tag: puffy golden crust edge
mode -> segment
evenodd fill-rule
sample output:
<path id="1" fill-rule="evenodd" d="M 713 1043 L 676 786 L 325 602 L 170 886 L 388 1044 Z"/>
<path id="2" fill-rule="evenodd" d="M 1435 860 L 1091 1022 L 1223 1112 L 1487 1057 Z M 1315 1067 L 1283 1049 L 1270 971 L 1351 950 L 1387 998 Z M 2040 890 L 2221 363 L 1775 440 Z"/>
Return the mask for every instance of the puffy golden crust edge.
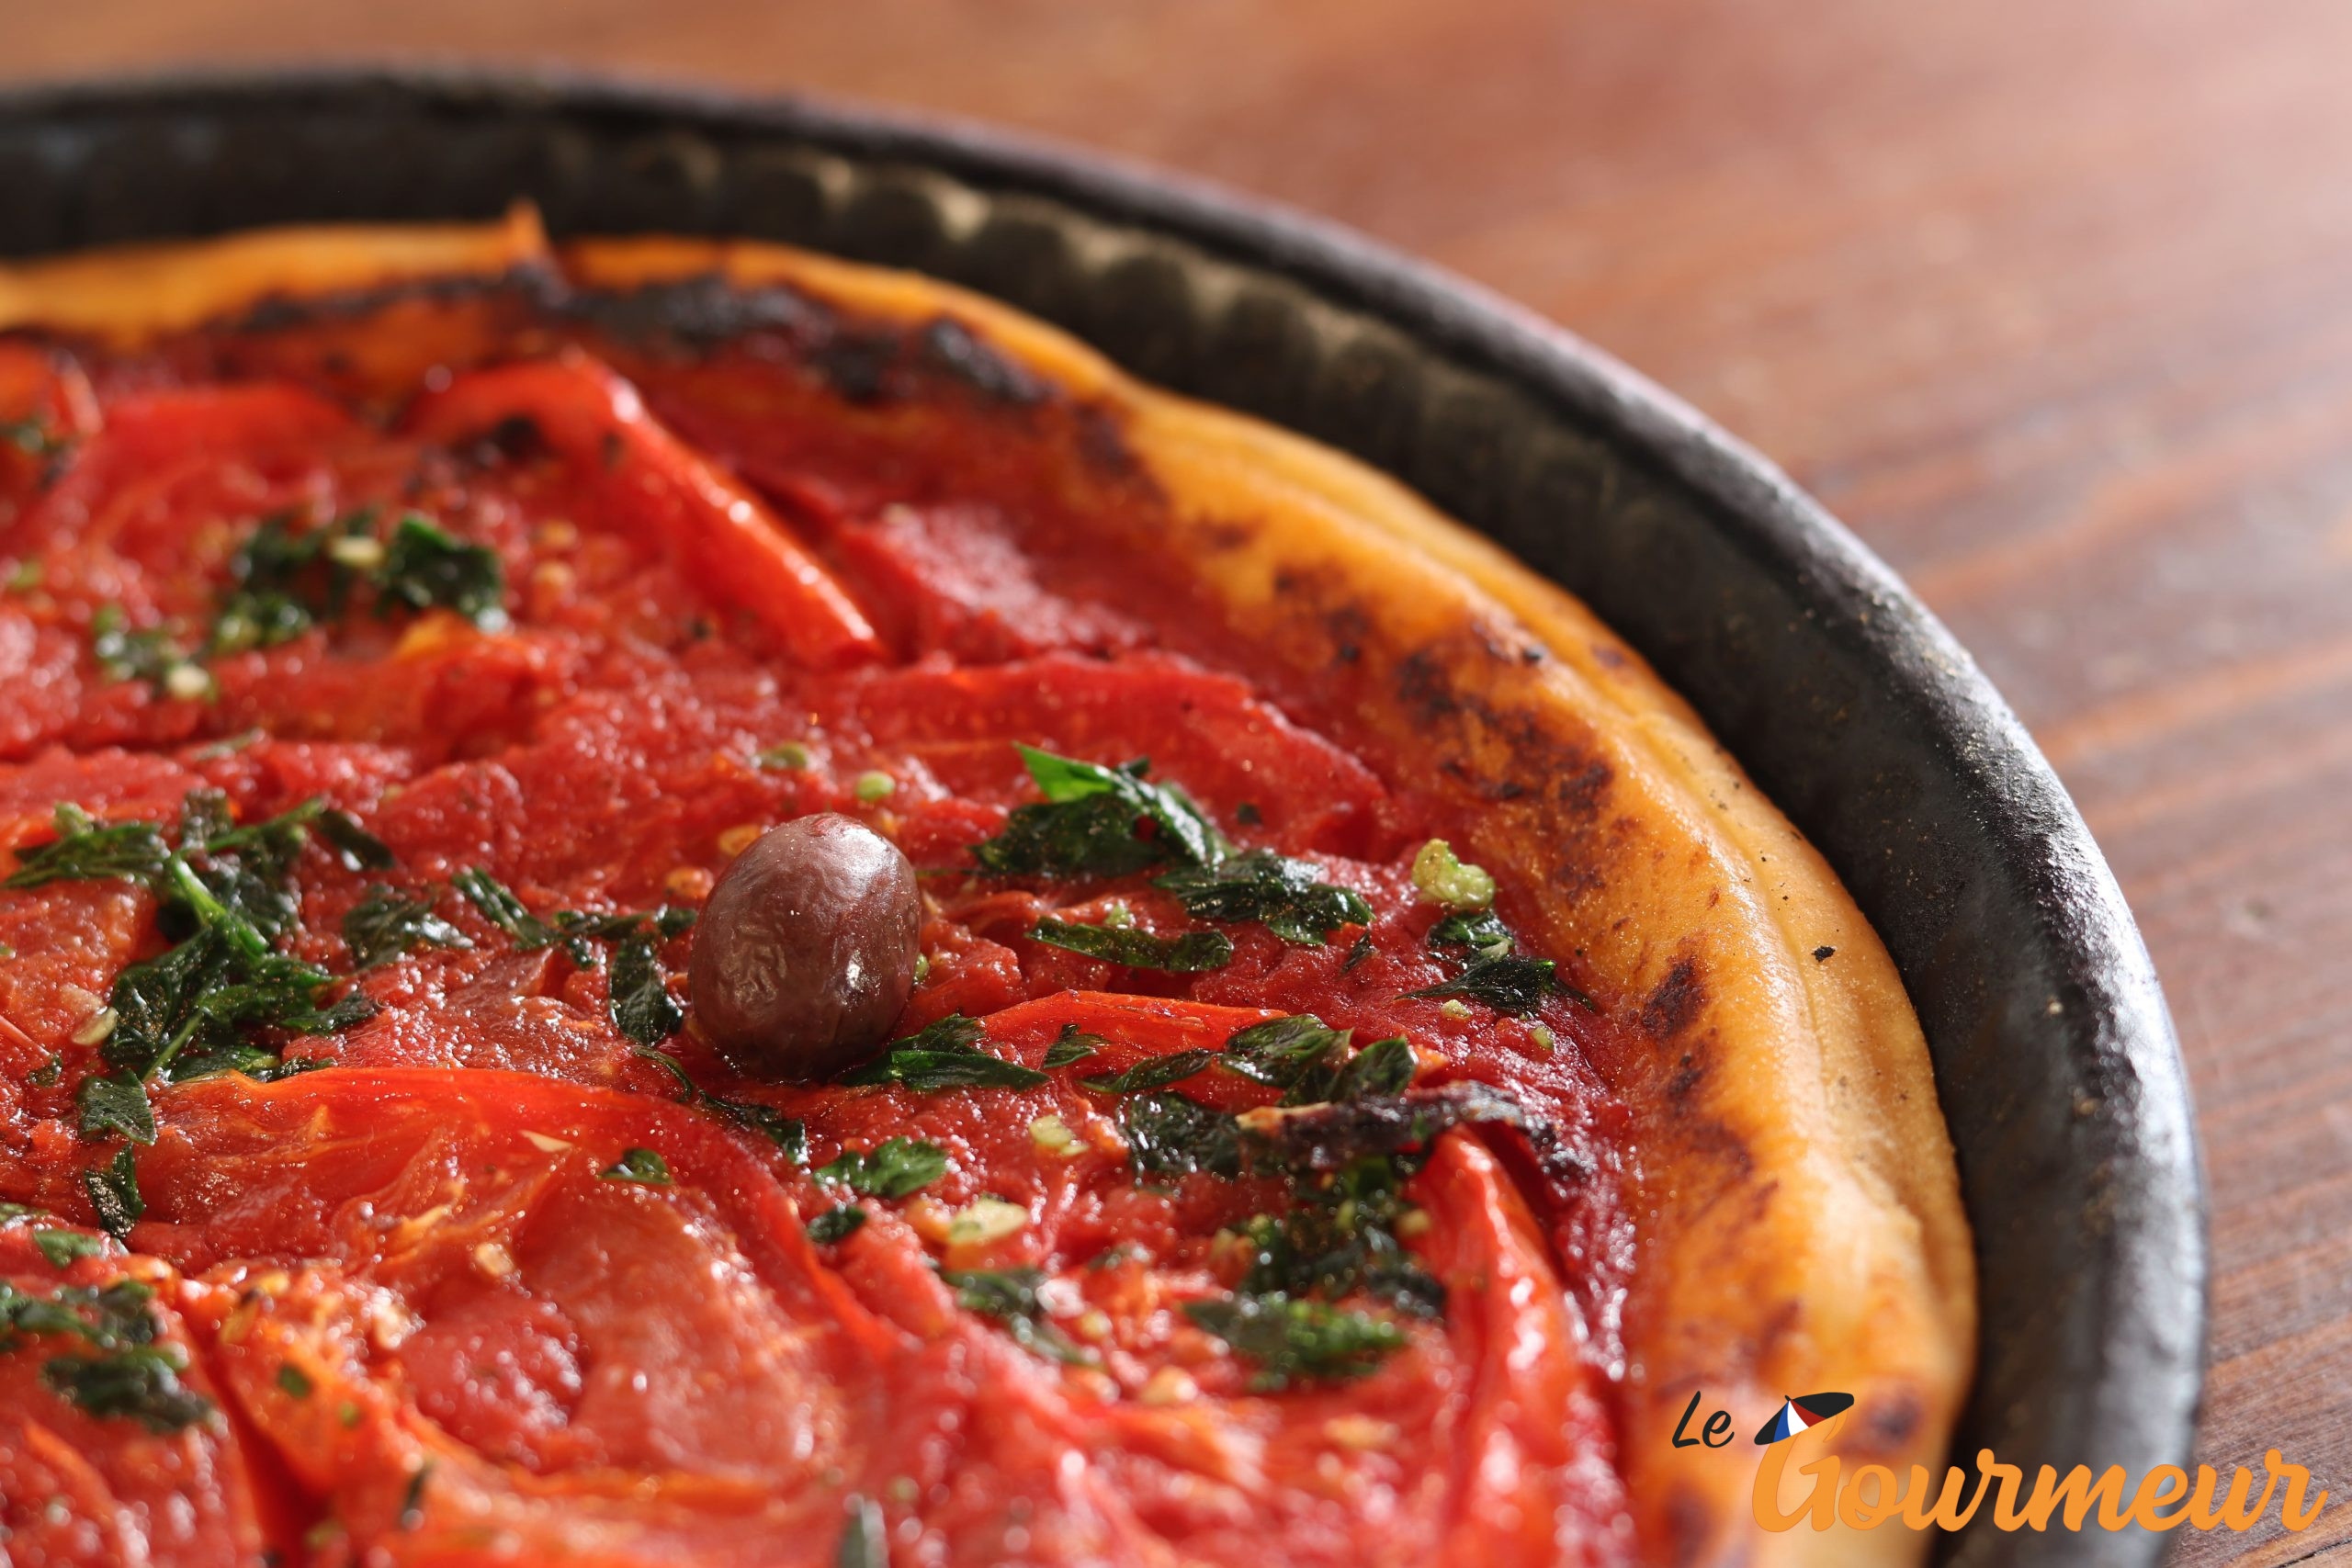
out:
<path id="1" fill-rule="evenodd" d="M 1975 1306 L 1973 1250 L 1923 1037 L 1889 956 L 1830 869 L 1646 665 L 1574 599 L 1361 463 L 1262 423 L 1144 388 L 1066 335 L 996 303 L 926 278 L 749 243 L 629 239 L 566 245 L 559 265 L 582 282 L 612 288 L 718 270 L 743 283 L 786 283 L 859 312 L 907 321 L 949 314 L 1052 383 L 1117 413 L 1129 448 L 1170 500 L 1170 550 L 1239 625 L 1277 622 L 1288 630 L 1257 650 L 1312 678 L 1357 670 L 1352 717 L 1412 787 L 1477 807 L 1476 857 L 1546 870 L 1536 885 L 1543 946 L 1578 956 L 1577 972 L 1633 1043 L 1600 1066 L 1634 1114 L 1637 1261 L 1623 1315 L 1623 1470 L 1646 1558 L 1678 1563 L 1917 1562 L 1928 1539 L 1911 1530 L 1766 1534 L 1750 1521 L 1754 1448 L 1673 1448 L 1669 1437 L 1693 1391 L 1752 1430 L 1789 1394 L 1838 1388 L 1859 1396 L 1853 1415 L 1800 1438 L 1790 1471 L 1819 1450 L 1894 1468 L 1939 1462 L 1972 1370 Z M 119 339 L 187 326 L 277 296 L 347 291 L 422 276 L 492 276 L 549 260 L 534 219 L 522 210 L 503 224 L 466 229 L 286 231 L 0 269 L 0 325 L 40 324 Z"/>

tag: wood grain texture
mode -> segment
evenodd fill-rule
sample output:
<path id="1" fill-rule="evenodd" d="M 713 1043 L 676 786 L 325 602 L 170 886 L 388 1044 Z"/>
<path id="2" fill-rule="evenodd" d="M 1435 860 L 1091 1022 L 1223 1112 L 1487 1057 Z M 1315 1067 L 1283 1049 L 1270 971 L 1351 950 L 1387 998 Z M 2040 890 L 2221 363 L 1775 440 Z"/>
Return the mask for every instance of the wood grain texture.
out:
<path id="1" fill-rule="evenodd" d="M 0 73 L 25 75 L 213 61 L 429 54 L 566 61 L 750 86 L 813 89 L 979 116 L 1182 168 L 1328 214 L 1484 281 L 1619 353 L 1777 458 L 1900 569 L 1974 651 L 2043 742 L 2108 851 L 2153 945 L 2185 1039 L 2212 1177 L 2215 1315 L 2204 1460 L 2226 1468 L 2280 1448 L 2335 1494 L 2311 1531 L 2181 1538 L 2177 1563 L 2314 1562 L 2352 1541 L 2352 16 L 2343 0 L 1985 0 L 1973 6 L 1824 0 L 1795 8 L 1736 0 L 863 0 L 856 6 L 772 0 L 425 0 L 363 9 L 307 0 L 89 0 L 0 15 Z"/>

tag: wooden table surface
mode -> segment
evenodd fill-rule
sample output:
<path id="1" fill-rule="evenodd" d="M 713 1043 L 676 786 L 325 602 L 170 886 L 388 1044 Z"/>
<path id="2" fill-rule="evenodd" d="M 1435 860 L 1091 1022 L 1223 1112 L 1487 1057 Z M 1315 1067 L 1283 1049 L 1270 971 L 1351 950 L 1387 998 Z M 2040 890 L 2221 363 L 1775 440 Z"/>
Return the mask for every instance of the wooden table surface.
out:
<path id="1" fill-rule="evenodd" d="M 2226 1468 L 2278 1447 L 2335 1493 L 2312 1530 L 2181 1538 L 2177 1563 L 2352 1562 L 2352 12 L 2346 0 L 2064 0 L 1554 3 L 1532 0 L 423 0 L 366 9 L 306 0 L 85 0 L 6 9 L 0 72 L 22 75 L 229 60 L 412 55 L 553 59 L 756 87 L 816 89 L 987 118 L 1193 172 L 1329 215 L 1489 284 L 1617 353 L 1774 457 L 1883 553 L 1959 633 L 2040 738 L 2103 842 L 2154 948 L 2186 1045 L 2211 1172 L 2216 1276 L 2205 1461 Z"/>

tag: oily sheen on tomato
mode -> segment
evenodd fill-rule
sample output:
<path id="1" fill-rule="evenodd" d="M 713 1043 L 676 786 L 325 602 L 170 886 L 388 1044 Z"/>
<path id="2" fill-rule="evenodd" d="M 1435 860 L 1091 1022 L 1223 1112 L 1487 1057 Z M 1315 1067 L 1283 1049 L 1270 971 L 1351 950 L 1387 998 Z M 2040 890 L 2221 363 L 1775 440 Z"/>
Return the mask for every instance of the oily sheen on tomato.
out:
<path id="1" fill-rule="evenodd" d="M 495 283 L 277 312 L 129 347 L 28 332 L 1 340 L 0 817 L 0 1520 L 39 1562 L 727 1563 L 1606 1563 L 1626 1551 L 1607 1382 L 1625 1252 L 1616 1110 L 1587 1061 L 1601 1023 L 1510 920 L 1521 868 L 1464 864 L 1463 825 L 1388 784 L 1346 720 L 1193 637 L 1183 587 L 1143 570 L 1119 543 L 1159 502 L 1098 415 L 948 321 L 869 321 L 781 291 L 732 297 L 708 282 L 619 294 Z"/>

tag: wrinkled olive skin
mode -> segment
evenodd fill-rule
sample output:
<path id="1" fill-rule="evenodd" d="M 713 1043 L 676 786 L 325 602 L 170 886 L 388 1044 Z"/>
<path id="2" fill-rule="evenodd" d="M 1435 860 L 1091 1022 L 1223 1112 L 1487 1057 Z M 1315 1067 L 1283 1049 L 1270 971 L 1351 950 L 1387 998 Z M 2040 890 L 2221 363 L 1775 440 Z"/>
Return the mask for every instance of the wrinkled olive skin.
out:
<path id="1" fill-rule="evenodd" d="M 688 975 L 693 1015 L 715 1048 L 742 1073 L 775 1082 L 827 1079 L 871 1059 L 887 1039 L 913 987 L 922 913 L 914 868 L 899 847 L 854 818 L 827 812 L 793 820 L 770 829 L 739 856 L 718 879 L 696 923 Z"/>

